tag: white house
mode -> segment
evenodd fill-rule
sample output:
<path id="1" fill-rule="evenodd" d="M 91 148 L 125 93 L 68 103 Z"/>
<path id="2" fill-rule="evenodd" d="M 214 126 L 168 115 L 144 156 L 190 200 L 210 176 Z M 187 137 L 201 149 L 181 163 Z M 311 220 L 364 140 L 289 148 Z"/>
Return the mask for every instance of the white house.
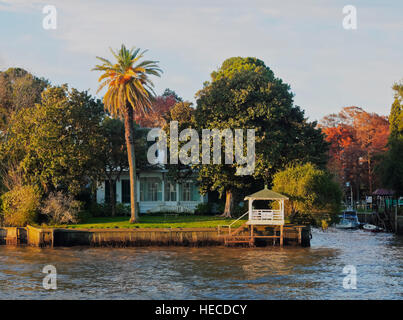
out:
<path id="1" fill-rule="evenodd" d="M 137 174 L 136 189 L 137 187 L 137 200 L 139 207 L 141 213 L 154 212 L 194 212 L 194 210 L 199 203 L 207 202 L 207 195 L 201 195 L 198 187 L 194 180 L 190 180 L 182 183 L 174 183 L 167 178 L 167 170 L 161 168 L 160 170 L 142 171 Z M 116 201 L 125 204 L 130 204 L 130 184 L 128 172 L 123 172 L 116 184 Z M 109 201 L 110 183 L 106 180 L 99 184 L 97 191 L 97 202 L 101 203 Z"/>
<path id="2" fill-rule="evenodd" d="M 207 202 L 209 196 L 200 194 L 196 179 L 190 179 L 181 183 L 176 183 L 170 180 L 167 176 L 168 171 L 163 164 L 164 154 L 162 150 L 156 150 L 157 164 L 145 170 L 140 170 L 137 174 L 136 184 L 137 202 L 139 205 L 140 213 L 157 212 L 186 212 L 193 213 L 196 207 L 200 203 Z M 117 202 L 130 205 L 130 181 L 128 171 L 124 171 L 116 183 L 115 192 Z M 105 180 L 99 184 L 96 195 L 98 203 L 108 202 L 110 196 L 109 181 Z"/>

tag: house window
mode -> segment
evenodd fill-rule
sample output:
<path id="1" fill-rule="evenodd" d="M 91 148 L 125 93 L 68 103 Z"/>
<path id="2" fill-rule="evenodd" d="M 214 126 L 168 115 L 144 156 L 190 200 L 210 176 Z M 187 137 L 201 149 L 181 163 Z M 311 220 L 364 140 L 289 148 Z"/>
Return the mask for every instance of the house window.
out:
<path id="1" fill-rule="evenodd" d="M 105 180 L 105 203 L 109 203 L 111 202 L 110 195 L 110 185 L 109 180 Z M 115 201 L 116 199 L 116 183 L 113 183 L 114 192 L 115 196 Z"/>
<path id="2" fill-rule="evenodd" d="M 162 199 L 161 181 L 157 178 L 141 178 L 140 181 L 140 201 L 161 201 Z"/>
<path id="3" fill-rule="evenodd" d="M 183 182 L 182 195 L 182 201 L 192 201 L 191 198 L 191 183 L 189 182 L 185 182 L 184 184 Z"/>
<path id="4" fill-rule="evenodd" d="M 180 195 L 181 201 L 200 201 L 200 196 L 199 189 L 197 185 L 197 184 L 190 182 L 185 182 L 180 185 Z"/>
<path id="5" fill-rule="evenodd" d="M 169 181 L 166 181 L 165 184 L 165 201 L 177 201 L 176 198 L 177 200 L 176 188 L 176 184 L 173 183 Z"/>
<path id="6" fill-rule="evenodd" d="M 122 203 L 130 203 L 130 180 L 122 180 L 121 183 L 122 188 L 121 192 L 122 196 Z"/>

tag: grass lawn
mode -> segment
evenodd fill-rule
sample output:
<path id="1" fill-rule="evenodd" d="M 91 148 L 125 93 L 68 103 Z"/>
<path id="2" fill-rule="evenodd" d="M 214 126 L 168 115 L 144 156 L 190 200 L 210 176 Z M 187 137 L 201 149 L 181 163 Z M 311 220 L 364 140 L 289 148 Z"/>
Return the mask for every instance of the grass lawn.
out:
<path id="1" fill-rule="evenodd" d="M 54 227 L 76 229 L 78 228 L 83 229 L 130 228 L 213 228 L 219 225 L 228 225 L 236 219 L 228 219 L 217 216 L 195 216 L 191 215 L 187 216 L 147 216 L 140 216 L 140 223 L 129 224 L 129 217 L 104 217 L 90 218 L 84 223 L 79 224 L 63 225 L 51 226 Z M 243 224 L 246 220 L 239 220 L 231 227 L 237 227 Z"/>

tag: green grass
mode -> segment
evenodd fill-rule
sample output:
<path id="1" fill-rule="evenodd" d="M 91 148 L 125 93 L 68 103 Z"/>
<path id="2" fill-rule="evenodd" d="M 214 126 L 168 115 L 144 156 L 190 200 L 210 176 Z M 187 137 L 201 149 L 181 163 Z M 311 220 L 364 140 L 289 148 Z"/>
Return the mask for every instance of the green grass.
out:
<path id="1" fill-rule="evenodd" d="M 106 229 L 123 228 L 121 229 L 130 228 L 214 228 L 220 225 L 228 225 L 236 219 L 228 219 L 217 216 L 195 216 L 190 216 L 140 216 L 140 223 L 130 224 L 129 221 L 129 217 L 105 217 L 89 218 L 85 223 L 66 225 L 56 225 L 51 227 L 67 228 L 74 229 Z M 235 228 L 245 223 L 245 220 L 239 220 L 231 226 Z"/>

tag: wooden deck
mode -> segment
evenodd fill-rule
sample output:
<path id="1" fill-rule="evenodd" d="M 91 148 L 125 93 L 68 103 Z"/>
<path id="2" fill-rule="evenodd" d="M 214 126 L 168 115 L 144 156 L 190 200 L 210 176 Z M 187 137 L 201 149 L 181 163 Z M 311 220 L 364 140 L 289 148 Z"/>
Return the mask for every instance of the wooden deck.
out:
<path id="1" fill-rule="evenodd" d="M 252 247 L 258 244 L 261 245 L 261 244 L 265 245 L 269 244 L 283 246 L 283 245 L 293 243 L 299 246 L 310 246 L 310 228 L 302 225 L 294 225 L 290 224 L 286 225 L 262 224 L 252 224 L 250 220 L 240 227 L 232 231 L 228 229 L 228 233 L 222 234 L 226 246 L 235 245 L 242 245 L 246 244 Z"/>

